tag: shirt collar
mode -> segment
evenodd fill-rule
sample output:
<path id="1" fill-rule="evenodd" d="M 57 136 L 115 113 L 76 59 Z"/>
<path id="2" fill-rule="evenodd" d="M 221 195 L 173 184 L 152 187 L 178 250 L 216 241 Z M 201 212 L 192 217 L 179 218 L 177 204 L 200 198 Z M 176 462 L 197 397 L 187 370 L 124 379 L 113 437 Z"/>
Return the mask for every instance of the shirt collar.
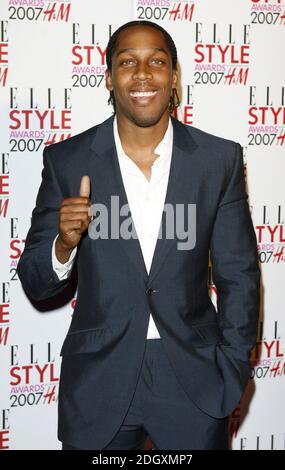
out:
<path id="1" fill-rule="evenodd" d="M 164 160 L 170 160 L 172 152 L 173 136 L 173 126 L 171 118 L 169 116 L 169 121 L 167 129 L 162 139 L 155 149 L 154 152 L 159 155 L 154 163 Z M 122 160 L 129 159 L 129 157 L 125 153 L 122 147 L 121 142 L 118 131 L 117 122 L 117 118 L 115 114 L 113 125 L 113 129 L 116 148 L 117 150 L 118 158 Z"/>

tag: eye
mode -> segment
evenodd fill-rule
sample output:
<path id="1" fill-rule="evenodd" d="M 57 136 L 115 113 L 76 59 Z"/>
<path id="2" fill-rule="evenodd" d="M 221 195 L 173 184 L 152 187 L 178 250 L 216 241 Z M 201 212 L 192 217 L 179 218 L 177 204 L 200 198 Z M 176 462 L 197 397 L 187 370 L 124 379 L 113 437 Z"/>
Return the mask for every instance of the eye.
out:
<path id="1" fill-rule="evenodd" d="M 159 65 L 165 64 L 163 63 L 165 62 L 161 59 L 155 58 L 154 57 L 151 61 L 156 64 Z"/>
<path id="2" fill-rule="evenodd" d="M 133 63 L 134 61 L 134 59 L 125 59 L 127 60 L 123 60 L 121 63 L 121 65 L 129 65 Z"/>

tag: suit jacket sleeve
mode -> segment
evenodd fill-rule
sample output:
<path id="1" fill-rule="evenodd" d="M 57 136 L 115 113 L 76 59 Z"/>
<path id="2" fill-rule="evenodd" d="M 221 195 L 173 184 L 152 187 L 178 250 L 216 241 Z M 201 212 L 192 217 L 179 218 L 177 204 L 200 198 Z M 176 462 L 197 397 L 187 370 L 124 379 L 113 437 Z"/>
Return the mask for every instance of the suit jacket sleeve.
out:
<path id="1" fill-rule="evenodd" d="M 242 361 L 248 361 L 248 353 L 255 344 L 259 314 L 259 303 L 260 271 L 258 262 L 257 245 L 256 237 L 247 201 L 248 195 L 245 190 L 244 169 L 243 165 L 242 148 L 240 144 L 236 143 L 230 178 L 221 198 L 213 229 L 210 248 L 210 253 L 212 266 L 213 280 L 217 288 L 218 295 L 217 304 L 218 316 L 225 343 L 224 347 L 230 349 L 234 357 Z"/>
<path id="2" fill-rule="evenodd" d="M 53 242 L 58 232 L 59 222 L 59 210 L 63 196 L 55 174 L 49 149 L 45 148 L 43 154 L 43 160 L 42 181 L 38 193 L 36 201 L 36 205 L 32 213 L 32 217 L 31 226 L 26 237 L 25 248 L 18 263 L 17 269 L 18 275 L 24 289 L 29 296 L 36 300 L 40 300 L 51 297 L 65 288 L 69 282 L 69 278 L 60 280 L 53 268 L 52 261 L 52 250 Z"/>

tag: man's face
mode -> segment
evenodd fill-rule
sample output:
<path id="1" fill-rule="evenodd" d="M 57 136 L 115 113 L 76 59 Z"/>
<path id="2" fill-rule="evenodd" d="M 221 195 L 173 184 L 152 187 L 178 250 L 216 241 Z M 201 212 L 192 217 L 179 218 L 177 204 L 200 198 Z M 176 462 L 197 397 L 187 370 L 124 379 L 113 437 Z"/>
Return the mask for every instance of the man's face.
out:
<path id="1" fill-rule="evenodd" d="M 113 90 L 116 102 L 116 111 L 118 118 L 122 115 L 140 127 L 149 127 L 154 125 L 159 122 L 162 116 L 169 113 L 168 109 L 172 88 L 176 87 L 177 83 L 177 71 L 172 69 L 172 62 L 171 55 L 164 37 L 162 33 L 154 28 L 147 26 L 133 26 L 121 32 L 117 41 L 117 46 L 112 59 L 112 71 L 106 71 L 106 86 L 108 90 Z"/>

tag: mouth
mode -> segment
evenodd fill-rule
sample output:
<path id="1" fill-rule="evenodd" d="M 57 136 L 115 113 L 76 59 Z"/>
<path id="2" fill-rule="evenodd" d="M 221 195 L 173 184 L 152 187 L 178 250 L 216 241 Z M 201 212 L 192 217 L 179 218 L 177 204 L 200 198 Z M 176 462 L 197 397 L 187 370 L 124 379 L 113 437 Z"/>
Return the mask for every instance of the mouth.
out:
<path id="1" fill-rule="evenodd" d="M 158 90 L 146 91 L 137 91 L 133 90 L 135 91 L 130 91 L 129 94 L 133 101 L 137 104 L 146 105 L 150 103 L 158 93 Z"/>

